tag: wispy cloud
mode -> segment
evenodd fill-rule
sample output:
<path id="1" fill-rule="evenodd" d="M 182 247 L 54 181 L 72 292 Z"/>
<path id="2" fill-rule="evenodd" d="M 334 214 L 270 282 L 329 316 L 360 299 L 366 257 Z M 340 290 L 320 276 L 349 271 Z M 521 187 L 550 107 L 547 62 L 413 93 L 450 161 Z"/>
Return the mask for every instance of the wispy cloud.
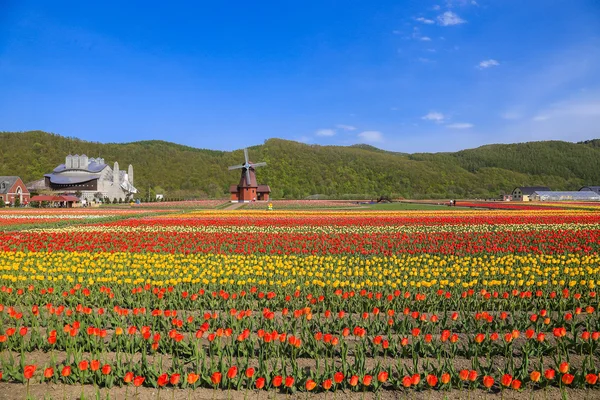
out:
<path id="1" fill-rule="evenodd" d="M 484 69 L 492 67 L 498 66 L 501 64 L 496 60 L 492 59 L 488 59 L 480 62 L 477 67 L 480 69 Z"/>
<path id="2" fill-rule="evenodd" d="M 381 132 L 377 131 L 364 131 L 360 133 L 359 132 L 358 137 L 368 143 L 378 143 L 383 141 L 383 135 Z"/>
<path id="3" fill-rule="evenodd" d="M 357 129 L 356 127 L 349 125 L 342 124 L 338 124 L 337 123 L 336 128 L 339 129 L 346 131 L 353 131 Z"/>
<path id="4" fill-rule="evenodd" d="M 418 17 L 420 18 L 415 18 L 415 20 L 424 24 L 433 24 L 436 22 L 433 20 L 422 17 Z"/>
<path id="5" fill-rule="evenodd" d="M 434 121 L 432 122 L 440 123 L 444 121 L 445 120 L 445 116 L 441 113 L 432 111 L 422 117 L 423 120 Z"/>
<path id="6" fill-rule="evenodd" d="M 470 123 L 452 123 L 454 124 L 450 124 L 446 125 L 447 128 L 454 129 L 469 129 L 473 127 L 474 125 Z"/>
<path id="7" fill-rule="evenodd" d="M 452 26 L 462 24 L 467 22 L 467 21 L 461 18 L 455 13 L 450 11 L 447 11 L 437 17 L 438 23 L 443 26 Z"/>
<path id="8" fill-rule="evenodd" d="M 427 37 L 428 36 L 424 36 L 419 39 L 422 41 L 431 41 L 431 38 Z"/>
<path id="9" fill-rule="evenodd" d="M 334 136 L 336 134 L 335 130 L 331 129 L 320 129 L 315 132 L 315 133 L 317 136 L 328 137 Z"/>

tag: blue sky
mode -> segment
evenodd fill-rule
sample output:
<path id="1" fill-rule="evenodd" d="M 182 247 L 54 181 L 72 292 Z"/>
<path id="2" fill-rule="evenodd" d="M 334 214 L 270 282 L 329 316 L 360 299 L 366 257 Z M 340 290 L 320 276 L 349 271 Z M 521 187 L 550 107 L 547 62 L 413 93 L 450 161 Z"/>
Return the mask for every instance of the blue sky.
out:
<path id="1" fill-rule="evenodd" d="M 366 142 L 384 149 L 406 152 L 450 151 L 487 144 L 554 139 L 573 141 L 600 137 L 600 2 L 593 0 L 458 0 L 234 1 L 156 2 L 115 1 L 87 2 L 0 0 L 0 130 L 15 131 L 38 129 L 100 142 L 123 142 L 152 139 L 167 140 L 196 147 L 229 150 L 260 143 L 274 136 L 308 143 L 346 145 Z"/>

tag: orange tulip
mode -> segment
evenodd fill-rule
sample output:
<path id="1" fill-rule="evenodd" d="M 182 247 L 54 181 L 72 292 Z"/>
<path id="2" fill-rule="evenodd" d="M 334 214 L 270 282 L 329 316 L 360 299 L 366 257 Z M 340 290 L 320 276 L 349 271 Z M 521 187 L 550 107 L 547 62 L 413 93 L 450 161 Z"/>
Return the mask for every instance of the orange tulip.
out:
<path id="1" fill-rule="evenodd" d="M 483 385 L 488 389 L 489 389 L 493 386 L 495 381 L 493 377 L 487 375 L 483 377 Z"/>
<path id="2" fill-rule="evenodd" d="M 541 373 L 538 371 L 532 371 L 530 375 L 530 377 L 531 381 L 535 382 L 539 382 L 539 381 L 541 377 Z"/>
<path id="3" fill-rule="evenodd" d="M 512 384 L 513 377 L 509 374 L 504 374 L 501 379 L 501 384 L 506 387 L 510 386 L 511 382 Z"/>
<path id="4" fill-rule="evenodd" d="M 438 378 L 434 375 L 432 374 L 428 374 L 426 380 L 427 382 L 430 387 L 434 387 L 436 386 L 438 382 Z"/>
<path id="5" fill-rule="evenodd" d="M 174 373 L 176 374 L 172 374 L 169 379 L 169 383 L 173 386 L 175 386 L 179 384 L 180 378 L 180 374 Z"/>
<path id="6" fill-rule="evenodd" d="M 562 383 L 566 384 L 564 385 L 569 385 L 573 382 L 574 378 L 574 376 L 570 374 L 566 373 L 568 374 L 564 374 L 561 379 Z"/>
<path id="7" fill-rule="evenodd" d="M 133 381 L 134 377 L 134 376 L 133 372 L 127 372 L 124 377 L 124 382 L 128 384 L 129 383 Z"/>
<path id="8" fill-rule="evenodd" d="M 61 374 L 63 377 L 67 377 L 70 376 L 71 372 L 71 367 L 69 366 L 64 366 L 61 372 Z"/>
<path id="9" fill-rule="evenodd" d="M 306 390 L 308 391 L 312 391 L 317 385 L 317 384 L 314 380 L 310 379 L 306 381 L 305 386 Z"/>

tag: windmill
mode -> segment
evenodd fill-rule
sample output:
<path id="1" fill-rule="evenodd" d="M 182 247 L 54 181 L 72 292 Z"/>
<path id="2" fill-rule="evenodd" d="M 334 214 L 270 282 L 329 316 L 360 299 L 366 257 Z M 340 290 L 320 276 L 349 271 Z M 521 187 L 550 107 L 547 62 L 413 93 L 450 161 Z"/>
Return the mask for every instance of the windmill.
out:
<path id="1" fill-rule="evenodd" d="M 229 171 L 234 170 L 241 169 L 241 177 L 238 185 L 230 187 L 231 199 L 233 201 L 244 201 L 267 200 L 271 189 L 266 185 L 259 185 L 256 179 L 255 168 L 266 166 L 266 162 L 253 163 L 249 161 L 247 149 L 244 149 L 244 163 L 239 165 L 231 166 L 228 169 Z"/>

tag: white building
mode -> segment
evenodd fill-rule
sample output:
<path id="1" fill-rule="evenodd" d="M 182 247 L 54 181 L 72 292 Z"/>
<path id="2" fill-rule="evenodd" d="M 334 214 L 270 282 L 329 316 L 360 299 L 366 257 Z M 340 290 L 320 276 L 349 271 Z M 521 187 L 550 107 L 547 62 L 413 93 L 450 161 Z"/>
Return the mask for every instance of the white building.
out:
<path id="1" fill-rule="evenodd" d="M 54 169 L 52 173 L 45 175 L 45 188 L 63 193 L 82 193 L 81 200 L 85 199 L 89 202 L 97 201 L 105 198 L 123 200 L 134 195 L 138 191 L 133 185 L 133 168 L 130 164 L 127 172 L 120 170 L 117 161 L 112 169 L 105 162 L 103 158 L 89 158 L 85 155 L 67 155 L 65 162 Z"/>

